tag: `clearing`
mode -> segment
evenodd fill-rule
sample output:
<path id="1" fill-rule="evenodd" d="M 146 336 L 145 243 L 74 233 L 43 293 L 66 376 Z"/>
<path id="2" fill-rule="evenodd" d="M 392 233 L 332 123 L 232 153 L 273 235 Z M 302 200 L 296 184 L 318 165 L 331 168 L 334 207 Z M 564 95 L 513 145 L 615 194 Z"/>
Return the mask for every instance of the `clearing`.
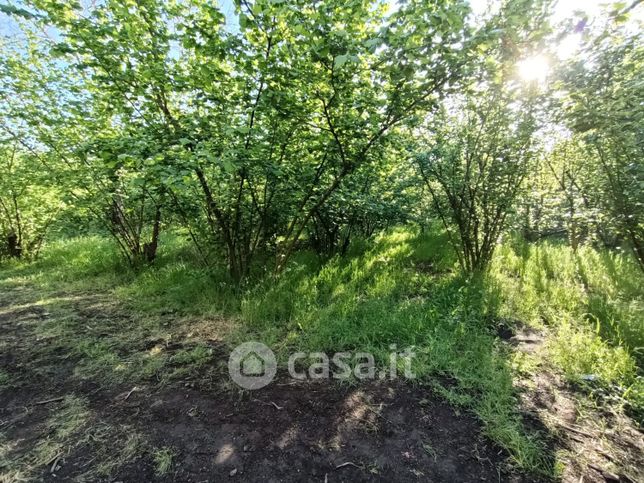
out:
<path id="1" fill-rule="evenodd" d="M 627 406 L 598 404 L 599 386 L 595 392 L 570 382 L 552 360 L 551 348 L 556 326 L 533 327 L 505 318 L 494 334 L 476 326 L 459 341 L 460 330 L 449 322 L 412 326 L 414 335 L 430 329 L 440 353 L 424 354 L 416 369 L 420 376 L 410 381 L 296 381 L 288 376 L 282 355 L 289 348 L 323 347 L 330 352 L 354 346 L 349 326 L 345 331 L 329 322 L 349 324 L 340 288 L 362 294 L 362 309 L 369 313 L 371 304 L 388 304 L 400 345 L 411 342 L 400 319 L 419 303 L 424 313 L 431 313 L 430 300 L 450 304 L 452 314 L 464 301 L 442 300 L 455 289 L 453 276 L 436 258 L 426 259 L 427 246 L 440 246 L 441 239 L 395 231 L 359 253 L 347 265 L 331 261 L 319 270 L 315 284 L 322 293 L 320 278 L 325 278 L 339 293 L 317 295 L 321 308 L 308 319 L 298 314 L 295 328 L 279 332 L 284 323 L 257 324 L 258 316 L 271 321 L 269 311 L 295 310 L 302 299 L 289 294 L 290 306 L 270 291 L 305 290 L 298 270 L 267 291 L 242 297 L 220 289 L 209 313 L 202 308 L 204 285 L 216 283 L 199 277 L 176 253 L 170 253 L 152 273 L 124 273 L 105 251 L 105 240 L 73 240 L 49 250 L 37 264 L 9 266 L 3 273 L 0 306 L 0 481 L 242 481 L 600 481 L 642 481 L 644 439 Z M 263 340 L 276 349 L 280 363 L 277 379 L 260 391 L 241 390 L 230 379 L 227 367 L 229 351 L 241 340 Z M 386 329 L 384 321 L 370 320 L 372 333 Z M 332 346 L 326 329 L 345 338 Z M 396 260 L 411 256 L 414 263 L 402 269 Z M 236 296 L 241 302 L 237 314 L 227 308 Z M 384 291 L 382 276 L 393 277 L 395 282 Z M 374 338 L 363 345 L 377 353 Z M 64 260 L 65 272 L 54 269 Z M 412 272 L 417 279 L 405 285 Z"/>

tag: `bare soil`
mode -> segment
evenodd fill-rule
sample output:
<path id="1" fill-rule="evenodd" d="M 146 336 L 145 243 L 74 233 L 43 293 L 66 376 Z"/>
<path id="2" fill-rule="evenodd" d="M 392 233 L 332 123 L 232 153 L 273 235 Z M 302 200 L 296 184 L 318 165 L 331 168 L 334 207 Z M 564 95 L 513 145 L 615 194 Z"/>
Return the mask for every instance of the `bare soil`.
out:
<path id="1" fill-rule="evenodd" d="M 561 465 L 561 481 L 593 483 L 610 482 L 644 482 L 644 436 L 640 426 L 622 411 L 616 411 L 613 404 L 607 404 L 595 395 L 589 395 L 581 388 L 572 387 L 551 367 L 542 363 L 535 371 L 523 378 L 518 378 L 515 382 L 520 395 L 519 403 L 527 424 L 536 425 L 548 437 L 552 452 L 557 451 Z M 515 350 L 528 354 L 535 354 L 545 349 L 545 334 L 528 327 L 524 327 L 505 337 Z"/>
<path id="2" fill-rule="evenodd" d="M 37 349 L 52 342 L 38 339 L 31 330 L 51 316 L 42 306 L 19 290 L 10 297 L 0 297 L 0 367 L 15 383 L 0 390 L 0 480 L 11 481 L 21 478 L 38 481 L 180 481 L 184 482 L 247 481 L 352 481 L 531 481 L 508 470 L 505 453 L 481 435 L 479 422 L 470 415 L 458 412 L 420 385 L 379 382 L 355 386 L 330 382 L 295 382 L 281 375 L 270 385 L 262 390 L 241 392 L 230 385 L 223 369 L 227 352 L 224 346 L 218 346 L 219 371 L 222 381 L 206 385 L 189 381 L 163 386 L 148 380 L 136 385 L 111 385 L 78 377 L 74 372 L 75 360 L 67 354 Z M 161 448 L 171 454 L 171 465 L 160 475 L 157 453 Z M 69 414 L 70 396 L 85 404 L 79 414 Z M 85 306 L 79 306 L 76 315 L 92 317 Z M 65 417 L 63 428 L 51 423 Z M 57 442 L 47 454 L 48 443 Z"/>
<path id="3" fill-rule="evenodd" d="M 0 294 L 0 369 L 9 376 L 9 385 L 0 385 L 0 481 L 93 481 L 132 482 L 155 481 L 205 482 L 236 481 L 298 482 L 425 481 L 441 482 L 506 481 L 510 482 L 537 481 L 534 476 L 520 474 L 508 464 L 507 454 L 483 435 L 477 418 L 452 407 L 431 392 L 429 385 L 382 381 L 359 385 L 293 381 L 282 374 L 270 385 L 258 391 L 241 391 L 231 384 L 226 369 L 228 348 L 216 338 L 208 342 L 214 353 L 207 379 L 187 377 L 167 384 L 151 379 L 116 384 L 105 379 L 82 377 L 76 370 L 78 362 L 71 354 L 55 350 L 55 338 L 39 337 L 35 329 L 47 321 L 58 320 L 54 309 L 38 301 L 35 292 L 19 287 L 11 293 Z M 526 422 L 550 435 L 551 452 L 563 451 L 562 481 L 640 481 L 644 443 L 639 429 L 622 415 L 602 414 L 581 406 L 573 391 L 546 368 L 540 368 L 533 376 L 517 383 Z M 136 322 L 117 307 L 103 314 L 94 294 L 70 302 L 76 325 L 94 333 L 113 330 L 108 324 L 113 319 L 124 326 Z M 517 350 L 533 354 L 542 347 L 543 336 L 534 330 L 500 335 Z M 165 342 L 165 351 L 178 351 L 191 345 L 186 335 L 186 341 Z M 149 351 L 164 341 L 152 339 L 140 341 L 138 350 Z"/>

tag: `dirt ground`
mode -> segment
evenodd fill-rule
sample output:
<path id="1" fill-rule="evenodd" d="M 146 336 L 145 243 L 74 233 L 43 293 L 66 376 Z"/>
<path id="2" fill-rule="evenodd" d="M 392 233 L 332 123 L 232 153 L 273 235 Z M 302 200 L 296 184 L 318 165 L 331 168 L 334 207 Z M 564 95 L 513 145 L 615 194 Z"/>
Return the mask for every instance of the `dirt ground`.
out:
<path id="1" fill-rule="evenodd" d="M 24 479 L 40 481 L 183 481 L 187 482 L 244 481 L 528 481 L 507 472 L 505 454 L 482 435 L 474 417 L 460 413 L 435 397 L 426 389 L 405 384 L 381 383 L 353 386 L 327 382 L 296 382 L 282 376 L 262 390 L 241 392 L 225 384 L 205 384 L 189 381 L 162 386 L 150 381 L 134 386 L 111 386 L 76 376 L 73 356 L 36 348 L 55 341 L 35 337 L 31 330 L 52 316 L 42 305 L 31 302 L 18 291 L 14 297 L 3 297 L 0 314 L 0 367 L 18 384 L 0 389 L 0 477 L 9 482 Z M 229 378 L 224 369 L 227 353 L 221 346 L 217 371 L 223 380 Z M 87 314 L 87 307 L 74 307 L 77 314 Z"/>
<path id="2" fill-rule="evenodd" d="M 152 379 L 129 384 L 107 384 L 75 373 L 76 360 L 68 354 L 38 349 L 56 341 L 35 337 L 33 328 L 52 317 L 45 306 L 21 292 L 0 297 L 0 367 L 14 383 L 0 387 L 0 481 L 92 481 L 131 482 L 156 481 L 207 482 L 232 481 L 317 481 L 321 482 L 400 481 L 466 482 L 479 481 L 537 481 L 510 468 L 506 454 L 481 434 L 481 427 L 473 416 L 459 411 L 433 395 L 425 385 L 387 382 L 351 385 L 328 382 L 295 382 L 282 375 L 263 390 L 241 392 L 230 385 L 225 367 L 228 351 L 219 341 L 210 341 L 216 355 L 208 384 L 188 378 L 163 385 Z M 526 411 L 544 419 L 544 412 L 557 418 L 558 407 L 565 412 L 567 429 L 553 439 L 582 451 L 602 451 L 614 460 L 615 451 L 601 447 L 599 435 L 580 428 L 573 400 L 561 402 L 562 387 L 556 390 L 553 381 L 538 381 L 526 391 Z M 631 476 L 604 471 L 606 461 L 580 462 L 575 458 L 563 473 L 564 481 L 637 481 Z M 638 471 L 631 455 L 642 449 L 642 434 L 629 426 L 618 444 L 626 447 L 630 473 Z M 75 317 L 87 317 L 90 312 L 82 303 L 74 305 Z M 511 340 L 521 351 L 525 344 L 515 336 Z M 548 394 L 554 390 L 560 399 L 553 400 Z M 157 342 L 146 341 L 146 349 Z M 539 341 L 530 342 L 530 351 Z"/>
<path id="3" fill-rule="evenodd" d="M 168 388 L 159 392 L 141 391 L 133 394 L 127 401 L 97 393 L 89 400 L 95 424 L 108 424 L 113 427 L 127 423 L 152 446 L 172 448 L 174 454 L 172 468 L 163 478 L 156 475 L 156 464 L 151 453 L 145 453 L 131 462 L 115 469 L 111 481 L 221 481 L 229 478 L 247 481 L 487 481 L 509 480 L 500 474 L 504 455 L 481 437 L 474 421 L 433 400 L 421 401 L 419 392 L 403 387 L 334 388 L 326 384 L 283 386 L 277 384 L 242 399 L 236 399 L 227 394 L 216 395 L 188 389 Z M 83 474 L 95 456 L 90 446 L 77 448 L 62 456 L 54 472 L 48 467 L 38 476 L 44 480 L 70 480 Z M 39 426 L 30 422 L 16 426 L 11 436 L 26 442 L 39 432 Z M 31 421 L 41 419 L 38 414 L 31 414 Z M 55 406 L 40 411 L 56 411 Z"/>
<path id="4" fill-rule="evenodd" d="M 552 454 L 557 453 L 561 481 L 585 483 L 618 482 L 644 482 L 644 436 L 640 426 L 622 411 L 616 411 L 613 405 L 605 401 L 588 397 L 580 390 L 567 384 L 551 367 L 542 366 L 514 381 L 520 396 L 519 405 L 527 425 L 537 425 L 547 436 Z M 531 328 L 523 327 L 504 337 L 515 350 L 527 354 L 533 354 L 544 349 L 545 341 L 544 334 Z"/>

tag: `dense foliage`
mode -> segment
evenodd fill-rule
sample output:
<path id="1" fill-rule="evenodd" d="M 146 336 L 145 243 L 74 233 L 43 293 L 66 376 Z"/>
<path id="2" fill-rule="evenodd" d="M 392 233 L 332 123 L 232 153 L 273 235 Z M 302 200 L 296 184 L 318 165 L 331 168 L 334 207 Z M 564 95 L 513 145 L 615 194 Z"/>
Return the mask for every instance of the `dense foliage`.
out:
<path id="1" fill-rule="evenodd" d="M 630 246 L 642 264 L 641 74 L 642 48 L 636 35 L 619 26 L 625 15 L 617 6 L 605 25 L 586 29 L 581 60 L 562 64 L 560 79 L 549 88 L 517 78 L 516 67 L 520 60 L 544 48 L 549 38 L 570 34 L 571 25 L 553 26 L 546 1 L 509 2 L 483 18 L 473 16 L 466 1 L 400 2 L 395 9 L 379 1 L 326 2 L 238 1 L 234 27 L 215 6 L 201 2 L 155 0 L 82 4 L 52 0 L 31 0 L 1 7 L 21 29 L 17 39 L 4 39 L 1 64 L 3 150 L 33 172 L 31 191 L 43 190 L 49 181 L 74 211 L 112 235 L 125 258 L 134 266 L 155 261 L 161 231 L 180 227 L 188 233 L 206 266 L 225 259 L 232 277 L 238 281 L 273 258 L 273 271 L 280 272 L 302 242 L 324 255 L 346 251 L 353 236 L 370 236 L 378 229 L 399 223 L 443 219 L 465 270 L 485 271 L 499 236 L 509 225 L 534 238 L 564 229 L 574 249 L 583 241 Z M 36 251 L 50 218 L 22 209 L 17 221 L 13 197 L 20 191 L 20 176 L 3 176 L 13 187 L 3 205 L 3 254 L 14 256 Z M 575 140 L 564 140 L 550 148 L 543 133 L 565 123 Z M 547 203 L 526 186 L 549 192 Z M 38 213 L 49 205 L 38 203 Z"/>
<path id="2" fill-rule="evenodd" d="M 641 284 L 644 271 L 644 45 L 641 32 L 642 0 L 608 5 L 593 19 L 579 12 L 560 22 L 550 0 L 507 0 L 477 14 L 468 0 L 234 0 L 232 15 L 213 3 L 199 0 L 0 0 L 0 18 L 12 28 L 0 41 L 0 280 L 29 280 L 45 293 L 59 285 L 69 292 L 95 285 L 142 313 L 158 311 L 197 316 L 229 316 L 242 327 L 231 338 L 252 334 L 276 346 L 280 358 L 290 349 L 370 350 L 383 362 L 391 344 L 411 345 L 418 349 L 418 374 L 449 377 L 450 385 L 435 384 L 443 396 L 476 412 L 488 432 L 522 467 L 552 476 L 556 471 L 538 436 L 527 432 L 516 410 L 515 375 L 530 372 L 531 356 L 505 349 L 497 336 L 506 325 L 538 327 L 545 334 L 546 372 L 555 365 L 568 380 L 589 387 L 595 402 L 614 397 L 620 407 L 640 416 L 644 410 L 642 305 Z M 168 355 L 151 358 L 141 341 L 168 338 L 165 324 L 149 321 L 87 335 L 86 324 L 65 319 L 63 324 L 45 323 L 40 330 L 57 344 L 56 349 L 79 357 L 78 374 L 94 376 L 102 371 L 133 383 L 151 375 L 161 380 L 184 376 Z M 210 348 L 200 345 L 184 357 L 207 360 Z M 578 45 L 571 57 L 557 51 L 567 38 Z M 134 355 L 124 365 L 119 347 L 129 347 Z"/>

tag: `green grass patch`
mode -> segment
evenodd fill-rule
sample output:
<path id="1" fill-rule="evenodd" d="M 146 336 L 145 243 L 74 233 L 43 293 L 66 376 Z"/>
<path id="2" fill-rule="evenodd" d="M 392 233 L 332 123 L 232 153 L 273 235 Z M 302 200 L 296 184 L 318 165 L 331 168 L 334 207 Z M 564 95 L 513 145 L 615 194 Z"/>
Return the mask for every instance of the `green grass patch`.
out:
<path id="1" fill-rule="evenodd" d="M 155 465 L 155 474 L 158 476 L 163 476 L 167 474 L 170 470 L 172 466 L 173 460 L 175 453 L 171 448 L 165 447 L 163 448 L 159 448 L 154 450 L 152 454 Z"/>
<path id="2" fill-rule="evenodd" d="M 135 272 L 122 265 L 111 243 L 98 237 L 59 241 L 45 248 L 42 259 L 30 264 L 12 262 L 0 267 L 0 286 L 33 284 L 45 298 L 40 302 L 56 316 L 37 326 L 37 336 L 56 341 L 46 350 L 70 353 L 76 361 L 76 376 L 109 384 L 151 379 L 163 382 L 206 376 L 216 362 L 200 321 L 213 319 L 213 327 L 226 318 L 240 321 L 220 333 L 231 345 L 248 340 L 261 340 L 272 347 L 283 365 L 292 351 L 370 351 L 382 367 L 388 366 L 391 348 L 413 348 L 415 383 L 426 384 L 451 402 L 477 414 L 489 436 L 509 452 L 517 467 L 553 477 L 558 469 L 555 459 L 545 448 L 541 435 L 525 427 L 518 411 L 514 380 L 539 369 L 541 356 L 571 381 L 614 394 L 637 412 L 644 408 L 642 361 L 644 306 L 641 295 L 642 273 L 627 255 L 583 247 L 575 254 L 565 245 L 550 243 L 529 244 L 512 238 L 499 246 L 491 269 L 485 277 L 469 278 L 462 275 L 444 232 L 436 227 L 422 235 L 402 228 L 388 231 L 372 240 L 355 242 L 347 255 L 323 261 L 307 250 L 297 254 L 280 277 L 257 275 L 240 288 L 230 281 L 223 266 L 207 270 L 200 266 L 184 236 L 166 236 L 155 265 Z M 534 357 L 514 352 L 496 336 L 498 323 L 540 327 L 547 336 L 544 353 Z M 74 297 L 87 297 L 97 290 L 118 304 L 118 309 L 95 302 L 90 314 L 76 314 Z M 45 361 L 47 354 L 40 353 L 36 359 Z"/>
<path id="3" fill-rule="evenodd" d="M 640 295 L 644 276 L 630 255 L 582 247 L 576 254 L 564 244 L 544 243 L 530 245 L 521 241 L 514 241 L 499 248 L 490 277 L 503 295 L 503 303 L 499 309 L 502 316 L 520 320 L 538 327 L 547 327 L 552 335 L 548 343 L 550 361 L 560 368 L 569 380 L 576 383 L 585 382 L 593 389 L 610 390 L 619 398 L 625 399 L 635 412 L 642 412 L 642 371 L 644 360 L 644 301 Z"/>
<path id="4" fill-rule="evenodd" d="M 11 379 L 10 375 L 5 371 L 1 369 L 0 370 L 0 389 L 10 387 Z"/>
<path id="5" fill-rule="evenodd" d="M 288 272 L 274 284 L 260 287 L 246 295 L 242 303 L 242 314 L 254 336 L 277 347 L 282 360 L 295 350 L 332 352 L 343 351 L 370 351 L 381 366 L 387 366 L 392 344 L 401 350 L 411 346 L 416 354 L 411 364 L 419 382 L 431 380 L 430 376 L 441 376 L 455 382 L 446 387 L 435 382 L 433 388 L 453 403 L 472 409 L 485 424 L 485 431 L 510 452 L 518 465 L 529 470 L 550 474 L 552 466 L 537 436 L 527 432 L 516 412 L 516 402 L 508 351 L 500 345 L 490 325 L 496 314 L 500 296 L 482 280 L 473 280 L 462 277 L 454 264 L 455 260 L 443 233 L 431 233 L 420 237 L 409 231 L 395 230 L 378 238 L 370 248 L 349 258 L 333 258 L 317 272 L 311 272 L 306 264 L 293 264 Z"/>
<path id="6" fill-rule="evenodd" d="M 519 240 L 500 246 L 493 267 L 493 279 L 500 284 L 505 301 L 503 314 L 536 325 L 546 324 L 558 326 L 564 315 L 596 332 L 605 341 L 615 346 L 624 346 L 632 355 L 644 362 L 644 300 L 641 295 L 641 287 L 644 277 L 631 256 L 607 251 L 600 252 L 589 247 L 581 247 L 577 254 L 563 244 L 544 243 L 530 245 Z"/>

